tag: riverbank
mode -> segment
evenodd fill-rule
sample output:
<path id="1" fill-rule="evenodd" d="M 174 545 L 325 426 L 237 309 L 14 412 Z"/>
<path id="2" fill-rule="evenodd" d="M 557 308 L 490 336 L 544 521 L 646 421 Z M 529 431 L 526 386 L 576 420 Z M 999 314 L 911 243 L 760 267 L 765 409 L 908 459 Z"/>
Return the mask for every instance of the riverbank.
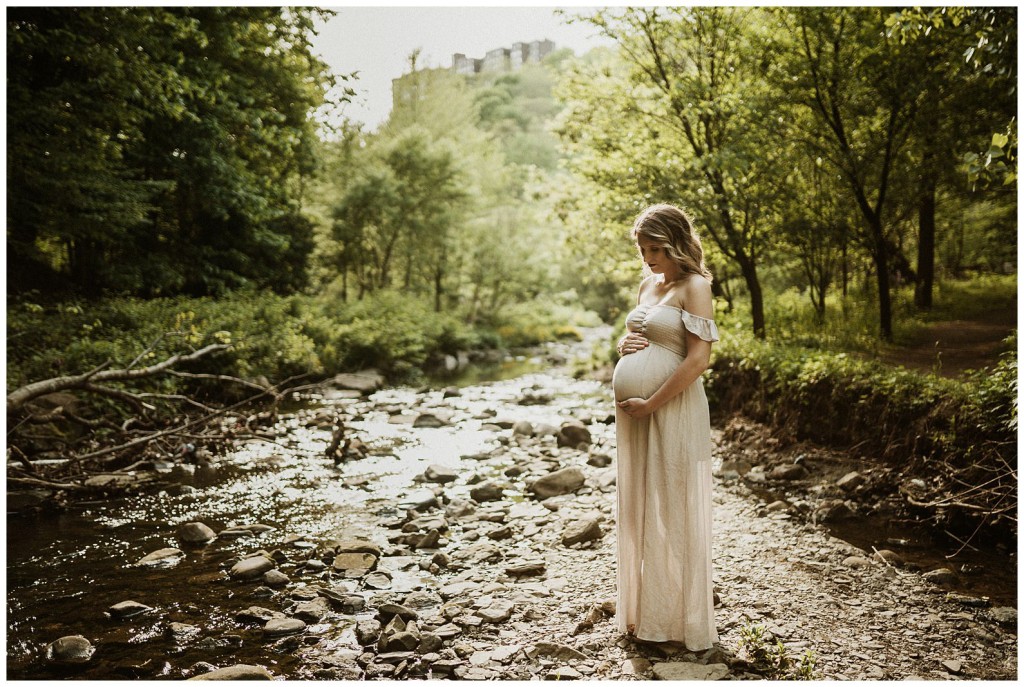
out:
<path id="1" fill-rule="evenodd" d="M 720 647 L 697 655 L 629 643 L 614 628 L 614 436 L 607 385 L 552 372 L 454 389 L 383 389 L 368 396 L 336 389 L 322 393 L 269 429 L 266 438 L 196 465 L 164 465 L 154 481 L 132 497 L 78 505 L 54 516 L 8 520 L 8 677 L 13 679 L 76 678 L 182 678 L 242 664 L 286 679 L 477 678 L 641 679 L 685 674 L 752 679 L 767 673 L 749 660 L 752 634 L 760 626 L 770 648 L 777 638 L 796 661 L 809 650 L 815 677 L 826 679 L 935 678 L 1016 679 L 1016 610 L 967 586 L 970 575 L 900 568 L 831 535 L 796 503 L 765 501 L 758 482 L 740 475 L 735 460 L 758 447 L 734 428 L 716 432 L 715 561 Z M 47 647 L 61 637 L 81 635 L 94 651 L 82 664 L 47 660 Z M 323 454 L 337 426 L 344 425 L 351 452 L 337 467 Z M 191 533 L 201 521 L 217 536 L 207 543 L 186 543 Z M 159 565 L 140 564 L 145 557 L 166 548 Z"/>

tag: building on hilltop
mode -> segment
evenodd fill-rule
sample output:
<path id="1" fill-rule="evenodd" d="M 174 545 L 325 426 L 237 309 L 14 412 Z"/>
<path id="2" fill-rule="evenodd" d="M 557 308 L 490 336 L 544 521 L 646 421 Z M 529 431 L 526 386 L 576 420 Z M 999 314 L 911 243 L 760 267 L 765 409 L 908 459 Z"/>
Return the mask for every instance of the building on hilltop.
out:
<path id="1" fill-rule="evenodd" d="M 483 59 L 469 58 L 464 53 L 454 53 L 452 61 L 452 70 L 459 74 L 470 75 L 482 72 L 494 72 L 515 71 L 530 63 L 539 63 L 556 48 L 553 41 L 546 39 L 529 42 L 515 42 L 511 49 L 505 48 L 498 48 L 488 51 Z"/>

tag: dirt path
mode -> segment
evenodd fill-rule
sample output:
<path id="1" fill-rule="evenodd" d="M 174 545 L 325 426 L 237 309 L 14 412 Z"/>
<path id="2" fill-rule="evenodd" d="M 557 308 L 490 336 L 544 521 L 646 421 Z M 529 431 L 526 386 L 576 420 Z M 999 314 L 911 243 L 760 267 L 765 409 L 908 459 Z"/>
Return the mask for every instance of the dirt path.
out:
<path id="1" fill-rule="evenodd" d="M 1003 349 L 1003 341 L 1017 325 L 1016 308 L 991 312 L 982 320 L 961 320 L 937 322 L 926 327 L 910 345 L 888 347 L 881 352 L 880 358 L 887 363 L 922 371 L 935 371 L 944 377 L 956 377 L 969 369 L 980 369 L 996 362 Z"/>

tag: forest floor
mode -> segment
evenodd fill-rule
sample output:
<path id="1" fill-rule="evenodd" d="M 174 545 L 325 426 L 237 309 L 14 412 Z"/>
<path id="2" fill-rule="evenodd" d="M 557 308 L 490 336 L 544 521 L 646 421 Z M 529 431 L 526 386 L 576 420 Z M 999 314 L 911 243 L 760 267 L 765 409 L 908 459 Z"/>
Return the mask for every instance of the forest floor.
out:
<path id="1" fill-rule="evenodd" d="M 884 362 L 926 372 L 933 371 L 944 377 L 956 377 L 969 369 L 979 369 L 995 363 L 1003 349 L 1002 342 L 1017 325 L 1017 311 L 1016 307 L 996 309 L 980 313 L 969 320 L 953 320 L 930 323 L 914 335 L 913 340 L 904 345 L 885 347 L 879 356 Z"/>

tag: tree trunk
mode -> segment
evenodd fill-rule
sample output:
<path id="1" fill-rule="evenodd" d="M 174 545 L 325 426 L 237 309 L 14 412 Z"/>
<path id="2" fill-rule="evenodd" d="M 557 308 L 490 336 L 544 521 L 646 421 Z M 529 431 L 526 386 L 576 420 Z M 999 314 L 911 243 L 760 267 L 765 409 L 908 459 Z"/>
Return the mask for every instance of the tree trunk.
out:
<path id="1" fill-rule="evenodd" d="M 872 251 L 876 272 L 876 279 L 878 290 L 880 336 L 884 341 L 892 341 L 892 309 L 890 287 L 890 280 L 887 244 L 881 238 L 882 230 L 881 226 L 872 227 L 876 234 L 876 241 Z"/>
<path id="2" fill-rule="evenodd" d="M 738 256 L 742 275 L 750 295 L 751 305 L 752 323 L 755 336 L 762 340 L 766 338 L 766 331 L 763 294 L 759 281 L 754 261 L 748 255 L 742 254 Z"/>
<path id="3" fill-rule="evenodd" d="M 937 183 L 934 172 L 930 169 L 928 158 L 932 156 L 927 153 L 923 169 L 922 186 L 918 204 L 919 230 L 917 269 L 918 280 L 915 291 L 915 305 L 922 309 L 930 309 L 932 305 L 932 296 L 934 277 L 935 234 L 936 191 Z"/>

